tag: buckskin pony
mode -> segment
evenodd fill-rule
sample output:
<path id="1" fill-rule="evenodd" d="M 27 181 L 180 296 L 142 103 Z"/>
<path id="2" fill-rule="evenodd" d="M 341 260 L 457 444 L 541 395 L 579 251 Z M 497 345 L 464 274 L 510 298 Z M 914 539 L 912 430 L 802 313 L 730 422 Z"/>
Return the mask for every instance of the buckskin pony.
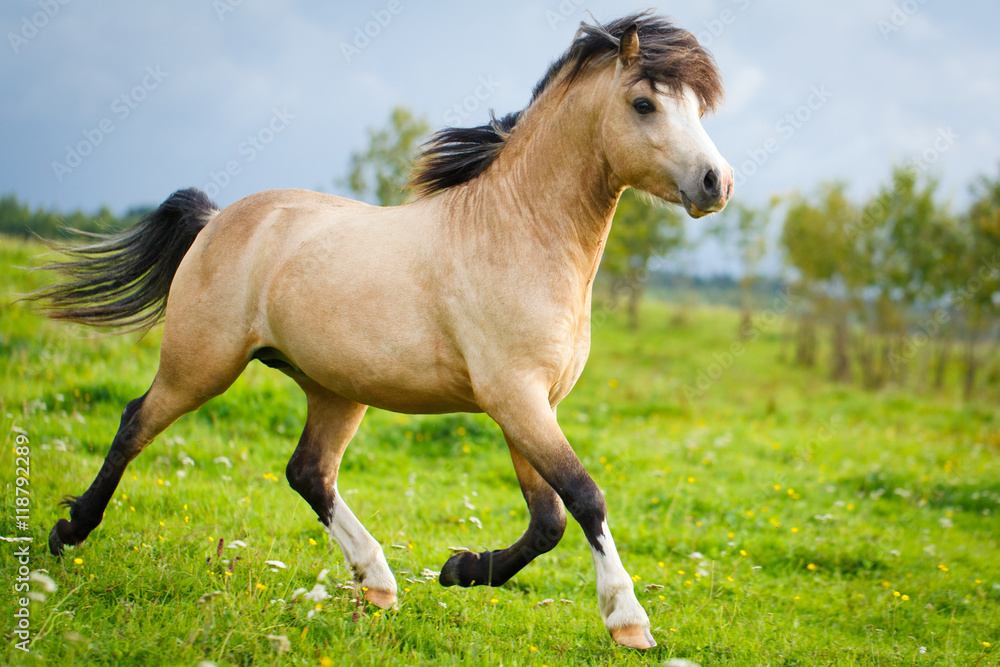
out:
<path id="1" fill-rule="evenodd" d="M 67 279 L 34 293 L 53 318 L 132 331 L 164 322 L 159 367 L 148 392 L 125 405 L 118 431 L 96 479 L 82 495 L 68 500 L 70 519 L 58 520 L 48 539 L 53 555 L 82 542 L 97 526 L 129 462 L 174 421 L 225 391 L 255 358 L 295 379 L 307 396 L 307 422 L 285 472 L 290 485 L 309 503 L 342 549 L 368 602 L 383 608 L 396 604 L 397 587 L 379 543 L 368 533 L 338 493 L 337 474 L 345 450 L 370 405 L 402 413 L 486 412 L 501 428 L 531 517 L 524 535 L 508 548 L 484 553 L 458 552 L 443 565 L 439 582 L 445 586 L 502 585 L 533 559 L 557 546 L 566 526 L 566 511 L 581 525 L 592 551 L 600 613 L 615 642 L 640 649 L 655 646 L 648 619 L 611 539 L 605 500 L 560 429 L 555 409 L 577 382 L 589 353 L 592 288 L 620 193 L 630 186 L 682 206 L 694 218 L 723 209 L 733 189 L 733 172 L 702 128 L 700 118 L 719 104 L 723 88 L 714 61 L 689 32 L 646 12 L 601 25 L 583 25 L 568 50 L 547 70 L 525 109 L 479 127 L 442 130 L 431 138 L 417 161 L 411 183 L 416 198 L 400 207 L 378 207 L 326 194 L 293 189 L 259 192 L 220 210 L 200 190 L 179 190 L 132 228 L 66 249 L 69 260 L 53 264 Z"/>

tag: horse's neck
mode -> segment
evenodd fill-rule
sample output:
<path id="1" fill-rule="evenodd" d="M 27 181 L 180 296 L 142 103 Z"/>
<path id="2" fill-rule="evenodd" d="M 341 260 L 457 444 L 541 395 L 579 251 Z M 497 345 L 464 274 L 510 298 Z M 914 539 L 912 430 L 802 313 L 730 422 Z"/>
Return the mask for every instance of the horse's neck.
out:
<path id="1" fill-rule="evenodd" d="M 471 196 L 480 199 L 477 209 L 484 218 L 479 223 L 490 227 L 510 244 L 524 243 L 526 251 L 536 250 L 547 258 L 570 264 L 588 285 L 596 272 L 618 198 L 623 188 L 612 175 L 598 141 L 597 114 L 593 107 L 596 97 L 589 89 L 566 92 L 556 90 L 537 101 L 514 130 L 496 161 L 477 181 Z"/>

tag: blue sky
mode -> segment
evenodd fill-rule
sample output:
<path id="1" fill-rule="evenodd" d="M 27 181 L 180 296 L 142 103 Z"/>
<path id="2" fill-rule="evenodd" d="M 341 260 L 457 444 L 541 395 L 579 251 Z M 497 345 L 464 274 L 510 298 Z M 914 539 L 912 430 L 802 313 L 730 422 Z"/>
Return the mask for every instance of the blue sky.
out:
<path id="1" fill-rule="evenodd" d="M 135 204 L 157 204 L 178 187 L 205 186 L 223 206 L 255 191 L 281 186 L 338 191 L 333 179 L 345 173 L 349 152 L 364 147 L 366 127 L 384 122 L 393 104 L 406 104 L 436 126 L 482 123 L 491 107 L 503 113 L 523 107 L 548 64 L 567 48 L 581 19 L 609 20 L 647 6 L 613 0 L 481 3 L 402 0 L 344 3 L 269 3 L 253 0 L 167 2 L 5 1 L 0 13 L 4 41 L 0 48 L 0 152 L 0 192 L 15 192 L 31 204 L 92 210 L 105 203 L 118 213 Z M 739 170 L 737 197 L 756 204 L 777 192 L 812 189 L 823 179 L 846 179 L 856 197 L 868 195 L 888 176 L 891 165 L 920 155 L 926 169 L 942 178 L 945 194 L 959 207 L 968 202 L 968 184 L 979 174 L 996 174 L 1000 156 L 1000 53 L 995 34 L 1000 22 L 1000 2 L 845 0 L 836 4 L 779 0 L 722 0 L 659 5 L 654 8 L 699 35 L 716 57 L 727 85 L 727 105 L 705 125 L 723 154 Z"/>

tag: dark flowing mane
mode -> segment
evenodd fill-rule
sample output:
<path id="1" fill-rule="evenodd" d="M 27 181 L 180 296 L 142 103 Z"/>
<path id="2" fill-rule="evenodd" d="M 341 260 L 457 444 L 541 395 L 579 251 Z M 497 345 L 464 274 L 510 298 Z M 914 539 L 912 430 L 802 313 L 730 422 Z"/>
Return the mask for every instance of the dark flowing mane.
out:
<path id="1" fill-rule="evenodd" d="M 534 89 L 529 107 L 566 71 L 565 85 L 571 84 L 583 71 L 616 56 L 621 35 L 632 25 L 636 25 L 640 46 L 639 65 L 630 84 L 645 79 L 656 90 L 660 85 L 676 92 L 688 85 L 696 93 L 704 110 L 714 110 L 722 100 L 723 88 L 720 75 L 713 59 L 690 32 L 676 27 L 668 20 L 648 11 L 624 17 L 603 26 L 582 24 L 570 48 L 552 64 Z M 523 114 L 524 110 L 499 118 L 491 115 L 490 123 L 472 128 L 446 128 L 435 133 L 425 145 L 418 158 L 409 186 L 420 196 L 427 196 L 473 179 L 487 169 L 496 158 Z"/>

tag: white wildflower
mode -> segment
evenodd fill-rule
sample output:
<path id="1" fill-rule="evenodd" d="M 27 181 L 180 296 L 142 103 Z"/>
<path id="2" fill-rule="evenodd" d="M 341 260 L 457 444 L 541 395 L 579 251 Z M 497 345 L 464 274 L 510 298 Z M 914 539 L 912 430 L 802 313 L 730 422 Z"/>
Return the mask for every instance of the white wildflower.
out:
<path id="1" fill-rule="evenodd" d="M 40 585 L 44 592 L 49 593 L 54 593 L 57 589 L 57 585 L 52 579 L 45 574 L 39 571 L 32 571 L 29 575 L 29 580 L 36 582 Z"/>
<path id="2" fill-rule="evenodd" d="M 330 597 L 325 586 L 321 584 L 316 584 L 312 589 L 304 595 L 305 599 L 317 603 Z"/>

